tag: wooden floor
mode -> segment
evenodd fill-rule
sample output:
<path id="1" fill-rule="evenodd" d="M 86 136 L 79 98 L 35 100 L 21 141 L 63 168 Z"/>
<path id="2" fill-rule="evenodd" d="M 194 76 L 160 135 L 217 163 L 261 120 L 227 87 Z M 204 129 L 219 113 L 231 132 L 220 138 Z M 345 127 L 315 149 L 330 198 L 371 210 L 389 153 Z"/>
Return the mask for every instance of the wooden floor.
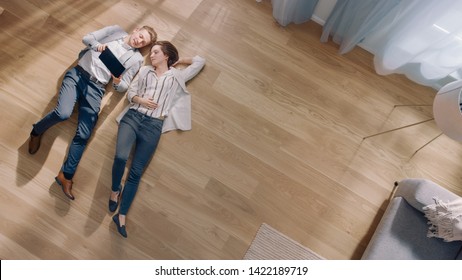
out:
<path id="1" fill-rule="evenodd" d="M 343 56 L 337 54 L 338 46 L 333 43 L 320 43 L 321 27 L 312 22 L 284 27 L 275 24 L 269 0 L 260 3 L 250 0 L 121 0 L 99 1 L 0 0 L 0 259 L 242 259 L 259 226 L 265 222 L 328 259 L 359 259 L 385 209 L 394 181 L 409 177 L 428 178 L 462 195 L 462 146 L 443 135 L 413 155 L 415 151 L 440 133 L 433 121 L 370 138 L 363 138 L 378 132 L 432 118 L 431 106 L 393 106 L 399 104 L 432 104 L 436 90 L 412 83 L 401 75 L 379 76 L 374 72 L 371 54 L 359 48 Z M 76 116 L 48 130 L 38 153 L 30 156 L 27 151 L 28 139 L 32 125 L 54 107 L 63 73 L 75 62 L 84 33 L 117 23 L 128 30 L 144 24 L 155 26 L 160 39 L 173 41 L 184 57 L 198 54 L 208 59 L 205 68 L 188 86 L 193 96 L 193 130 L 188 132 L 170 132 L 163 136 L 156 154 L 145 173 L 127 221 L 128 239 L 122 239 L 116 231 L 107 208 L 117 128 L 115 118 L 126 104 L 125 97 L 109 87 L 104 100 L 99 122 L 74 178 L 75 201 L 68 201 L 54 181 L 76 128 Z"/>

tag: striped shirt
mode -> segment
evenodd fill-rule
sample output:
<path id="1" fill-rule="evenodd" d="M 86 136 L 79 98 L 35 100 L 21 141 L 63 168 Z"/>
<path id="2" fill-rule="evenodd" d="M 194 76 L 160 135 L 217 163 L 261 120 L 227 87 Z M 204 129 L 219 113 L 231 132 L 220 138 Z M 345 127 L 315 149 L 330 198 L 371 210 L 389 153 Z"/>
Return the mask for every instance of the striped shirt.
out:
<path id="1" fill-rule="evenodd" d="M 141 104 L 135 103 L 131 104 L 130 108 L 153 118 L 160 118 L 168 116 L 168 110 L 170 106 L 171 98 L 173 96 L 172 91 L 174 84 L 174 79 L 173 74 L 171 70 L 169 70 L 159 77 L 156 74 L 154 70 L 150 70 L 143 78 L 142 76 L 141 87 L 137 91 L 136 95 L 142 98 L 151 99 L 157 104 L 157 109 L 149 109 Z M 129 99 L 131 100 L 134 96 Z"/>

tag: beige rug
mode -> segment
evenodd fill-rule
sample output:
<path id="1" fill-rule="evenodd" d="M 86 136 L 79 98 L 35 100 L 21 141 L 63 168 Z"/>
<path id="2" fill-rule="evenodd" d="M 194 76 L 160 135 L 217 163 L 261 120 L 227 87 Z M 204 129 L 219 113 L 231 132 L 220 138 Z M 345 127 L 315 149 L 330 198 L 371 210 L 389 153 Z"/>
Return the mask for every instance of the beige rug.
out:
<path id="1" fill-rule="evenodd" d="M 245 255 L 243 260 L 320 260 L 324 258 L 307 248 L 283 234 L 279 232 L 267 224 L 263 223 L 260 227 L 255 237 Z"/>

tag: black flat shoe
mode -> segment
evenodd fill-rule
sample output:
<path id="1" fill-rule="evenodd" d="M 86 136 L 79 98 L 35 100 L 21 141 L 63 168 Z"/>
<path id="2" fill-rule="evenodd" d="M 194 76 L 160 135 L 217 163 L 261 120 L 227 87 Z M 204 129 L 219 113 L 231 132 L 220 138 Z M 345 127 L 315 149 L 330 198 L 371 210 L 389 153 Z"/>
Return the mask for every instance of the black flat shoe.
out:
<path id="1" fill-rule="evenodd" d="M 121 189 L 120 187 L 118 192 L 119 192 L 117 196 L 117 201 L 112 201 L 114 200 L 109 199 L 109 205 L 108 203 L 109 209 L 110 212 L 115 212 L 118 206 L 120 200 L 121 194 Z"/>
<path id="2" fill-rule="evenodd" d="M 125 238 L 127 238 L 127 234 L 125 225 L 120 226 L 119 215 L 120 214 L 117 214 L 112 217 L 114 218 L 112 218 L 117 227 L 118 232 Z"/>

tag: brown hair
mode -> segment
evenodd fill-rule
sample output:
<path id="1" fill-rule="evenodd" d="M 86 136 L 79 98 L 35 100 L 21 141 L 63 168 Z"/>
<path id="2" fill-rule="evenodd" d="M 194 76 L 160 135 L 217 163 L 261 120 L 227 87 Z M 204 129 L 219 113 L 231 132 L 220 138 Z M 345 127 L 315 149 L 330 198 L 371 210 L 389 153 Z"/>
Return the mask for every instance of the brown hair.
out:
<path id="1" fill-rule="evenodd" d="M 168 67 L 169 67 L 179 60 L 179 55 L 178 51 L 174 45 L 171 42 L 167 41 L 158 41 L 154 43 L 153 46 L 158 45 L 160 46 L 163 53 L 168 56 L 168 62 L 167 60 Z"/>

